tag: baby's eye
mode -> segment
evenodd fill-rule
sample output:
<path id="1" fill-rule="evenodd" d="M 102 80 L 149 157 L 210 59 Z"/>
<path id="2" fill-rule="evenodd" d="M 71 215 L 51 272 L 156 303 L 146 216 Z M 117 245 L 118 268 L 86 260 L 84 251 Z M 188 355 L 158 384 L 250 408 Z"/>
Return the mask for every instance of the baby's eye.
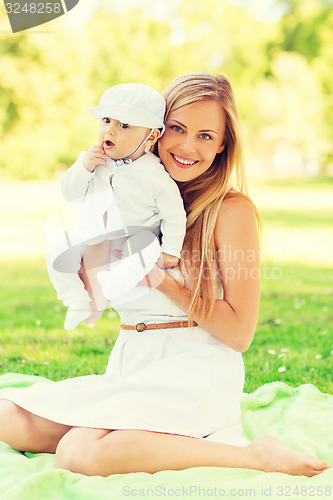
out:
<path id="1" fill-rule="evenodd" d="M 119 126 L 124 129 L 125 129 L 129 128 L 129 125 L 124 123 L 121 123 L 120 121 Z"/>
<path id="2" fill-rule="evenodd" d="M 202 135 L 201 133 L 201 138 L 205 140 L 208 140 L 212 138 L 209 134 L 205 133 L 203 133 Z"/>
<path id="3" fill-rule="evenodd" d="M 107 117 L 105 117 L 101 120 L 105 123 L 110 123 L 111 121 L 111 119 Z"/>

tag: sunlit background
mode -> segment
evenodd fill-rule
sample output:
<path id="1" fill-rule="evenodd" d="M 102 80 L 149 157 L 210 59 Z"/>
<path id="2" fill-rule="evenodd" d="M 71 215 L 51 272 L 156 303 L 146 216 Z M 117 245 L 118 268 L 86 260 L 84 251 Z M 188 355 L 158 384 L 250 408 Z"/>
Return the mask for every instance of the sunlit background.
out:
<path id="1" fill-rule="evenodd" d="M 333 77 L 333 0 L 82 0 L 68 14 L 41 26 L 13 35 L 4 7 L 0 0 L 0 373 L 15 372 L 42 375 L 53 380 L 91 373 L 102 373 L 118 330 L 119 320 L 114 311 L 106 311 L 90 330 L 82 324 L 69 335 L 63 328 L 65 309 L 58 300 L 45 270 L 45 242 L 44 227 L 47 216 L 62 203 L 59 188 L 59 175 L 74 162 L 80 151 L 88 149 L 97 140 L 97 122 L 86 110 L 97 104 L 105 89 L 115 84 L 132 81 L 147 83 L 161 92 L 174 77 L 186 72 L 199 71 L 225 74 L 233 84 L 242 124 L 250 195 L 258 207 L 263 220 L 261 303 L 256 335 L 251 348 L 244 356 L 247 374 L 245 391 L 250 392 L 268 382 L 278 380 L 296 386 L 305 383 L 315 384 L 321 391 L 332 393 L 333 240 Z"/>
<path id="2" fill-rule="evenodd" d="M 225 74 L 232 81 L 242 121 L 250 194 L 260 209 L 264 222 L 263 258 L 291 263 L 296 260 L 331 266 L 333 246 L 332 224 L 333 218 L 333 77 L 333 10 L 331 0 L 142 0 L 80 0 L 79 4 L 65 16 L 30 30 L 12 35 L 3 2 L 0 6 L 0 178 L 1 182 L 0 211 L 1 232 L 0 253 L 11 257 L 19 255 L 42 255 L 44 251 L 44 219 L 61 201 L 58 189 L 59 175 L 74 162 L 79 152 L 95 144 L 97 133 L 96 122 L 87 112 L 88 108 L 97 104 L 103 91 L 114 84 L 131 81 L 144 82 L 162 91 L 174 77 L 191 70 Z"/>

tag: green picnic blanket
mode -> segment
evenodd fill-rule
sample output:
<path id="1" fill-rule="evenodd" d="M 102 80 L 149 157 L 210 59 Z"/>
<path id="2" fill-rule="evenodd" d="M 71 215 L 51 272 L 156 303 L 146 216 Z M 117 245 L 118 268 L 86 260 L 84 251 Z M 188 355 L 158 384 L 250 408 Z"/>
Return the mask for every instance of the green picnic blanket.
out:
<path id="1" fill-rule="evenodd" d="M 333 500 L 333 468 L 313 478 L 296 477 L 280 473 L 265 473 L 253 470 L 211 467 L 201 467 L 178 471 L 164 471 L 153 474 L 137 473 L 113 475 L 107 478 L 97 477 L 88 477 L 55 468 L 54 455 L 44 454 L 23 454 L 0 442 L 0 500 L 116 500 L 130 498 L 188 498 L 192 499 L 215 498 L 232 498 L 307 499 L 321 498 L 325 500 Z M 333 396 L 322 393 L 310 384 L 303 385 L 295 389 L 281 382 L 273 382 L 263 386 L 251 394 L 244 394 L 242 401 L 242 422 L 245 436 L 250 440 L 259 435 L 268 434 L 276 436 L 285 444 L 295 449 L 313 454 L 333 465 Z M 18 388 L 25 387 L 45 379 L 39 377 L 15 374 L 0 375 L 0 397 Z"/>

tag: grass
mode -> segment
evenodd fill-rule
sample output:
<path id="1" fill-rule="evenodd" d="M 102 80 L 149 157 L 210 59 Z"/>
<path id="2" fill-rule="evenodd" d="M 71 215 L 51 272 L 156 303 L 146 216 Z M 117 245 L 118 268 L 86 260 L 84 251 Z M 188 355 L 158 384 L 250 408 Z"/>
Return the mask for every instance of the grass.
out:
<path id="1" fill-rule="evenodd" d="M 83 325 L 71 332 L 66 332 L 63 327 L 65 309 L 57 300 L 42 259 L 24 261 L 8 261 L 1 267 L 0 280 L 3 285 L 0 294 L 1 307 L 0 312 L 0 373 L 13 372 L 39 375 L 56 380 L 86 374 L 103 373 L 110 353 L 118 333 L 118 317 L 114 311 L 106 311 L 103 317 L 93 328 Z"/>
<path id="2" fill-rule="evenodd" d="M 300 228 L 304 229 L 309 228 L 324 229 L 328 229 L 332 228 L 332 212 L 329 210 L 300 210 L 296 209 L 290 210 L 291 209 L 286 210 L 282 208 L 280 211 L 265 209 L 260 210 L 261 216 L 265 225 L 268 224 L 271 226 L 277 226 L 285 228 Z"/>
<path id="3" fill-rule="evenodd" d="M 256 335 L 250 348 L 244 355 L 246 370 L 246 392 L 251 392 L 256 388 L 264 383 L 280 380 L 294 387 L 302 384 L 309 383 L 316 385 L 322 392 L 333 393 L 333 379 L 331 373 L 333 357 L 333 338 L 332 334 L 333 314 L 333 270 L 328 268 L 313 268 L 297 265 L 279 265 L 279 273 L 276 267 L 270 270 L 269 265 L 264 263 L 260 312 Z"/>
<path id="4" fill-rule="evenodd" d="M 249 183 L 251 184 L 258 183 L 269 188 L 273 188 L 274 189 L 279 188 L 288 189 L 293 191 L 305 188 L 316 189 L 322 189 L 327 190 L 333 188 L 333 176 L 319 175 L 312 177 L 310 176 L 301 178 L 297 177 L 283 178 L 274 178 L 250 179 Z"/>
<path id="5" fill-rule="evenodd" d="M 0 294 L 0 374 L 10 372 L 40 375 L 54 380 L 83 375 L 104 372 L 109 355 L 117 336 L 119 324 L 118 315 L 113 311 L 106 311 L 101 319 L 91 328 L 81 325 L 72 332 L 66 332 L 63 328 L 65 309 L 57 300 L 42 259 L 14 261 L 8 260 L 2 263 L 0 275 L 2 286 Z M 333 307 L 332 291 L 333 287 L 333 271 L 328 269 L 313 269 L 300 266 L 281 265 L 272 267 L 264 263 L 262 271 L 262 296 L 260 316 L 256 335 L 252 346 L 244 355 L 246 371 L 246 392 L 251 392 L 267 382 L 279 380 L 294 387 L 306 383 L 315 384 L 322 392 L 333 393 L 333 381 L 331 376 Z M 282 366 L 286 370 L 280 372 Z"/>

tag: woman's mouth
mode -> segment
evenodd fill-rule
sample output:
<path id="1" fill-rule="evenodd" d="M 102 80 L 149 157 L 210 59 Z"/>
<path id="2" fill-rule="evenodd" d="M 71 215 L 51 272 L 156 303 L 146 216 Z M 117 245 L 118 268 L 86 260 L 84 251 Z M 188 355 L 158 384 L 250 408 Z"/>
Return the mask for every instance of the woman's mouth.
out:
<path id="1" fill-rule="evenodd" d="M 179 167 L 185 169 L 190 168 L 195 165 L 199 161 L 186 158 L 182 157 L 171 153 L 171 155 L 175 164 Z"/>

